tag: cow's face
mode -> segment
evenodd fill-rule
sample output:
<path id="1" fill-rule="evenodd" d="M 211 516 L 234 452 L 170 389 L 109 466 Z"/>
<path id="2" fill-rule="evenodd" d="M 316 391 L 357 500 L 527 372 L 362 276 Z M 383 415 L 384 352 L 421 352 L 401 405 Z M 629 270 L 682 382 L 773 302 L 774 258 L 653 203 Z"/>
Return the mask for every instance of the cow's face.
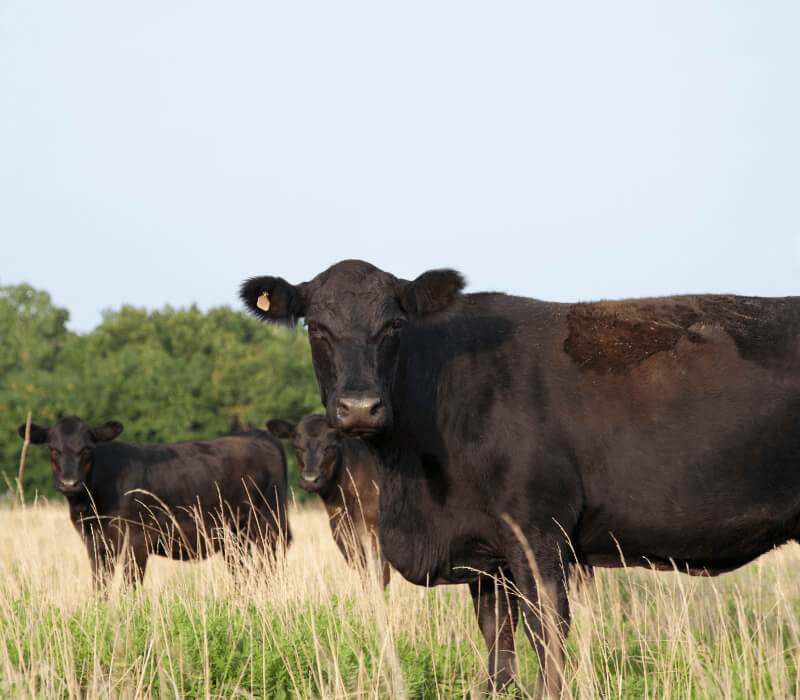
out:
<path id="1" fill-rule="evenodd" d="M 324 493 L 336 475 L 340 459 L 341 438 L 329 425 L 325 415 L 309 415 L 296 424 L 277 419 L 268 421 L 267 426 L 272 434 L 282 439 L 290 439 L 296 454 L 299 472 L 299 486 L 307 491 L 314 493 Z"/>
<path id="2" fill-rule="evenodd" d="M 294 286 L 279 277 L 254 277 L 242 285 L 240 294 L 247 307 L 256 317 L 293 326 L 299 317 L 305 317 L 308 330 L 314 368 L 330 425 L 351 435 L 369 436 L 391 428 L 393 419 L 390 391 L 397 365 L 398 349 L 405 327 L 420 318 L 442 311 L 453 303 L 465 283 L 460 274 L 451 270 L 435 270 L 424 273 L 414 281 L 401 280 L 365 262 L 349 260 L 336 264 L 309 282 Z"/>
<path id="3" fill-rule="evenodd" d="M 85 484 L 93 465 L 93 453 L 96 443 L 111 440 L 118 436 L 124 430 L 121 423 L 112 421 L 96 426 L 91 426 L 76 416 L 70 416 L 59 420 L 56 424 L 49 428 L 45 428 L 31 424 L 30 439 L 33 444 L 47 444 L 50 452 L 52 472 L 55 480 L 56 489 L 64 495 L 73 495 L 83 493 Z M 21 425 L 18 432 L 24 440 L 26 426 Z"/>

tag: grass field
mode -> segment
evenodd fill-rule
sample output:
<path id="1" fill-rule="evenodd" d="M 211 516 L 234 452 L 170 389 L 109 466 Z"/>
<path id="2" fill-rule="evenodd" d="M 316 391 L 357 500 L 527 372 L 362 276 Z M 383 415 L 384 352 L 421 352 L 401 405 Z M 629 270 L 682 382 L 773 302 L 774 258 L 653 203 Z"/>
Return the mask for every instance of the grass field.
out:
<path id="1" fill-rule="evenodd" d="M 486 684 L 486 652 L 465 587 L 418 588 L 395 575 L 387 592 L 348 569 L 332 541 L 324 513 L 318 508 L 297 508 L 290 513 L 294 541 L 283 568 L 266 578 L 256 560 L 247 560 L 238 576 L 232 576 L 219 555 L 202 563 L 182 563 L 152 558 L 141 590 L 123 591 L 117 579 L 106 598 L 92 594 L 87 556 L 62 504 L 0 510 L 0 697 L 133 697 L 481 698 Z M 791 544 L 732 574 L 711 579 L 639 570 L 603 570 L 571 594 L 574 623 L 567 647 L 567 684 L 574 697 L 800 697 L 800 548 Z M 520 630 L 520 683 L 532 690 L 538 673 L 534 656 Z"/>

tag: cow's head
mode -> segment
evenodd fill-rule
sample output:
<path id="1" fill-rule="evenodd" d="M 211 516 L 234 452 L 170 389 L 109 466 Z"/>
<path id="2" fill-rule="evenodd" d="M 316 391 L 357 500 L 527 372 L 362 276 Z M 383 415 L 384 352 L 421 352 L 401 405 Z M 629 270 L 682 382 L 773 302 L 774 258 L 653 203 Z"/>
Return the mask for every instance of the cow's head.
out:
<path id="1" fill-rule="evenodd" d="M 336 428 L 349 434 L 369 436 L 390 428 L 393 420 L 390 392 L 396 368 L 400 338 L 407 324 L 447 309 L 456 299 L 464 285 L 462 276 L 454 270 L 434 270 L 426 272 L 413 281 L 401 280 L 365 262 L 350 260 L 336 264 L 310 281 L 296 286 L 276 277 L 255 277 L 242 283 L 240 294 L 249 311 L 259 319 L 295 326 L 299 317 L 304 317 L 308 330 L 314 368 L 329 421 Z"/>
<path id="2" fill-rule="evenodd" d="M 66 496 L 84 493 L 84 485 L 93 466 L 93 453 L 96 443 L 112 440 L 122 432 L 124 425 L 113 420 L 97 426 L 91 426 L 76 415 L 60 419 L 54 426 L 47 428 L 32 424 L 30 428 L 30 440 L 32 444 L 47 444 L 50 452 L 52 470 L 57 490 Z M 24 440 L 27 427 L 23 424 L 18 431 Z"/>
<path id="3" fill-rule="evenodd" d="M 299 472 L 299 484 L 304 490 L 314 493 L 324 493 L 331 481 L 335 478 L 340 461 L 341 437 L 329 425 L 325 415 L 314 414 L 305 417 L 297 424 L 278 419 L 273 419 L 267 422 L 267 428 L 272 434 L 281 439 L 291 440 L 292 446 L 296 454 Z"/>

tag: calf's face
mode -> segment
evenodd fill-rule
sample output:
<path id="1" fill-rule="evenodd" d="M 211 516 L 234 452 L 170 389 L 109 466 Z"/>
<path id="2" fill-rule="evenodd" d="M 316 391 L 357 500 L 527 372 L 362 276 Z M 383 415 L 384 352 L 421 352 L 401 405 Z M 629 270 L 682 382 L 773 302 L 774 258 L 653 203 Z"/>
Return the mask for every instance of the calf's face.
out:
<path id="1" fill-rule="evenodd" d="M 444 310 L 454 302 L 464 284 L 461 274 L 451 270 L 435 270 L 424 273 L 414 281 L 401 280 L 365 262 L 350 260 L 336 264 L 310 281 L 295 286 L 277 277 L 255 277 L 244 282 L 239 293 L 249 311 L 259 319 L 295 326 L 298 317 L 304 317 L 307 325 L 314 369 L 329 422 L 336 429 L 351 435 L 369 436 L 391 428 L 393 421 L 391 393 L 401 339 L 407 325 L 418 319 Z"/>
<path id="2" fill-rule="evenodd" d="M 306 417 L 296 424 L 278 419 L 267 421 L 267 428 L 275 437 L 291 440 L 298 462 L 300 487 L 309 492 L 316 493 L 324 493 L 328 486 L 336 477 L 340 456 L 341 441 L 335 430 L 330 427 L 325 416 L 314 414 Z"/>
<path id="3" fill-rule="evenodd" d="M 84 493 L 84 486 L 93 466 L 93 453 L 96 443 L 111 440 L 118 436 L 123 430 L 123 425 L 115 421 L 110 421 L 102 425 L 92 426 L 76 416 L 70 416 L 59 420 L 56 424 L 47 428 L 32 424 L 30 430 L 30 439 L 32 444 L 47 444 L 50 452 L 51 466 L 57 490 L 66 496 Z M 26 426 L 22 424 L 18 431 L 21 437 L 25 438 Z"/>

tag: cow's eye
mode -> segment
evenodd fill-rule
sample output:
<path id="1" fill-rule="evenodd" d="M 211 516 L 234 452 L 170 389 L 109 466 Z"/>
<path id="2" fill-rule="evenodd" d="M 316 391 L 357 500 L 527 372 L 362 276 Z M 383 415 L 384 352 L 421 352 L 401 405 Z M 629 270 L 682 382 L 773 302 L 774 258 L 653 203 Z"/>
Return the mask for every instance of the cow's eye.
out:
<path id="1" fill-rule="evenodd" d="M 391 327 L 396 330 L 402 328 L 405 324 L 405 320 L 401 318 L 395 318 L 391 323 Z"/>

